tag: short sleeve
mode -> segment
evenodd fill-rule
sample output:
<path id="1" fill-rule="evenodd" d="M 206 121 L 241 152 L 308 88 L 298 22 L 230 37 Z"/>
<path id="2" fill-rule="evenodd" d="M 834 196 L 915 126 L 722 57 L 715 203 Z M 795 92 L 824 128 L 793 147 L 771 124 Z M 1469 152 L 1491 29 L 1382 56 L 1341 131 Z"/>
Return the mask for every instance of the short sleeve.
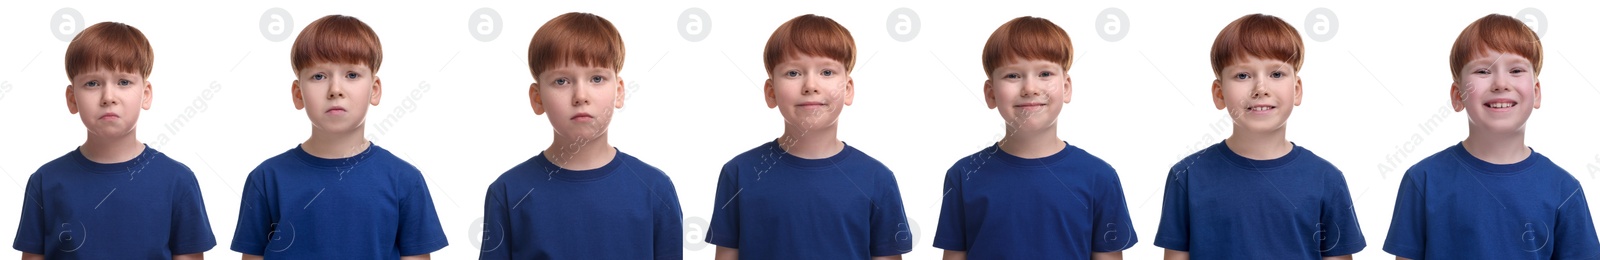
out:
<path id="1" fill-rule="evenodd" d="M 1425 205 L 1426 199 L 1417 176 L 1425 175 L 1422 171 L 1408 170 L 1400 182 L 1389 230 L 1385 240 L 1383 250 L 1396 256 L 1411 259 L 1423 259 L 1426 240 L 1427 215 Z"/>
<path id="2" fill-rule="evenodd" d="M 426 254 L 442 249 L 448 244 L 434 206 L 432 198 L 425 181 L 419 172 L 415 172 L 413 184 L 407 185 L 408 195 L 403 197 L 399 203 L 399 224 L 396 241 L 396 247 L 401 255 L 406 256 Z"/>
<path id="3" fill-rule="evenodd" d="M 1095 187 L 1098 191 L 1094 200 L 1094 217 L 1091 250 L 1097 252 L 1112 252 L 1125 250 L 1136 244 L 1137 238 L 1125 200 L 1125 195 L 1118 176 L 1115 171 L 1108 166 L 1107 171 L 1098 178 Z"/>
<path id="4" fill-rule="evenodd" d="M 168 247 L 173 255 L 179 255 L 205 252 L 213 248 L 216 242 L 205 207 L 201 191 L 192 171 L 186 170 L 176 178 L 173 188 L 172 196 L 172 212 L 170 238 Z"/>
<path id="5" fill-rule="evenodd" d="M 268 191 L 264 187 L 263 179 L 264 170 L 257 169 L 248 175 L 240 202 L 238 219 L 230 249 L 240 253 L 259 256 L 264 255 L 269 233 L 274 229 L 275 221 L 270 207 Z"/>
<path id="6" fill-rule="evenodd" d="M 1190 237 L 1189 219 L 1189 200 L 1187 188 L 1187 171 L 1175 168 L 1169 171 L 1165 188 L 1163 200 L 1163 206 L 1156 239 L 1154 244 L 1159 247 L 1179 251 L 1189 251 Z"/>
<path id="7" fill-rule="evenodd" d="M 942 203 L 935 237 L 933 243 L 935 247 L 947 250 L 958 251 L 968 251 L 966 238 L 965 215 L 961 178 L 963 171 L 954 166 L 946 172 L 942 197 Z"/>
<path id="8" fill-rule="evenodd" d="M 1559 213 L 1557 224 L 1554 231 L 1556 240 L 1551 259 L 1593 259 L 1600 258 L 1600 242 L 1597 238 L 1594 222 L 1585 195 L 1580 185 L 1564 201 L 1558 209 Z"/>
<path id="9" fill-rule="evenodd" d="M 1323 257 L 1350 255 L 1358 252 L 1365 248 L 1366 243 L 1353 207 L 1352 199 L 1345 179 L 1341 171 L 1334 171 L 1326 172 L 1323 201 L 1321 205 L 1320 226 L 1315 236 L 1321 239 L 1318 251 Z"/>
<path id="10" fill-rule="evenodd" d="M 873 210 L 870 218 L 871 240 L 870 251 L 872 256 L 889 256 L 905 254 L 912 250 L 912 236 L 903 206 L 898 184 L 892 173 L 885 169 L 878 179 L 876 188 L 879 194 L 873 202 Z"/>
<path id="11" fill-rule="evenodd" d="M 483 214 L 483 226 L 480 234 L 482 241 L 479 250 L 479 260 L 511 259 L 511 248 L 508 242 L 512 240 L 509 231 L 510 218 L 507 204 L 502 200 L 504 194 L 503 188 L 499 187 L 500 183 L 496 182 L 487 189 Z"/>
<path id="12" fill-rule="evenodd" d="M 26 187 L 19 224 L 13 246 L 17 250 L 28 253 L 43 255 L 44 251 L 45 225 L 44 212 L 41 193 L 41 173 L 35 173 L 30 177 Z"/>
<path id="13" fill-rule="evenodd" d="M 713 208 L 712 218 L 705 238 L 707 243 L 729 248 L 739 248 L 739 230 L 740 226 L 739 213 L 739 204 L 736 198 L 737 193 L 742 191 L 739 186 L 737 164 L 729 163 L 724 165 L 718 180 Z"/>
<path id="14" fill-rule="evenodd" d="M 661 180 L 655 183 L 655 187 L 651 187 L 652 197 L 659 199 L 653 208 L 654 255 L 656 260 L 669 260 L 682 259 L 684 245 L 683 240 L 683 226 L 681 209 L 675 187 L 669 179 L 663 174 Z"/>

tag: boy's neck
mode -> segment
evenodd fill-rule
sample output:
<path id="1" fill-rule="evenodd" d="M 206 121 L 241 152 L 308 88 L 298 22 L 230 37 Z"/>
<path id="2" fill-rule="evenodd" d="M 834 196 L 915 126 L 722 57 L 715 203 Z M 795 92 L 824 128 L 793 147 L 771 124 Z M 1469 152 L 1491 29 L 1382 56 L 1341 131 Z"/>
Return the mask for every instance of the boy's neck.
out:
<path id="1" fill-rule="evenodd" d="M 1280 158 L 1290 153 L 1293 149 L 1293 144 L 1286 139 L 1286 127 L 1266 132 L 1251 132 L 1243 130 L 1236 124 L 1232 135 L 1226 139 L 1225 144 L 1231 151 L 1243 157 L 1254 160 L 1268 160 Z"/>
<path id="2" fill-rule="evenodd" d="M 107 164 L 125 162 L 133 159 L 141 154 L 145 148 L 144 144 L 137 140 L 135 131 L 130 131 L 124 135 L 109 137 L 100 137 L 90 133 L 84 144 L 79 147 L 80 152 L 89 160 L 96 163 Z"/>
<path id="3" fill-rule="evenodd" d="M 1045 157 L 1059 153 L 1067 146 L 1057 134 L 1055 125 L 1038 131 L 1020 131 L 1008 126 L 1006 130 L 1006 134 L 1003 139 L 999 141 L 998 145 L 1000 149 L 1007 153 L 1021 158 L 1032 159 Z"/>
<path id="4" fill-rule="evenodd" d="M 1521 131 L 1499 134 L 1484 133 L 1480 131 L 1469 131 L 1469 136 L 1462 143 L 1463 148 L 1474 157 L 1493 164 L 1513 164 L 1524 160 L 1531 156 L 1532 150 L 1525 145 L 1525 132 Z"/>
<path id="5" fill-rule="evenodd" d="M 590 139 L 578 139 L 557 135 L 553 138 L 550 146 L 544 150 L 544 156 L 553 164 L 563 169 L 572 170 L 590 170 L 602 167 L 611 162 L 616 157 L 616 149 L 609 144 L 607 132 Z"/>
<path id="6" fill-rule="evenodd" d="M 831 157 L 841 152 L 845 144 L 837 138 L 837 124 L 813 129 L 803 129 L 786 124 L 784 133 L 775 142 L 788 154 L 805 159 L 819 159 Z"/>
<path id="7" fill-rule="evenodd" d="M 340 133 L 324 132 L 314 128 L 311 137 L 301 144 L 301 148 L 308 153 L 316 157 L 328 159 L 350 158 L 367 150 L 371 144 L 364 136 L 364 131 L 359 129 L 345 133 Z"/>

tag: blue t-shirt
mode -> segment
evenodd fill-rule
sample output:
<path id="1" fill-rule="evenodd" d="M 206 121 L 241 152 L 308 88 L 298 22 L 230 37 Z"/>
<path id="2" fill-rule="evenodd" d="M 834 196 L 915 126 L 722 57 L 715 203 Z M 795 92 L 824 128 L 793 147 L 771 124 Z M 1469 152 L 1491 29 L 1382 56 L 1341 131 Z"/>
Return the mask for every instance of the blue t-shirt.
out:
<path id="1" fill-rule="evenodd" d="M 367 150 L 349 158 L 329 159 L 316 157 L 297 147 L 266 160 L 248 175 L 242 197 L 238 223 L 231 249 L 242 253 L 262 256 L 269 259 L 397 259 L 401 256 L 426 254 L 443 248 L 447 243 L 426 184 L 420 170 L 373 143 Z"/>
<path id="2" fill-rule="evenodd" d="M 1600 245 L 1582 188 L 1573 176 L 1536 151 L 1520 162 L 1502 165 L 1489 163 L 1471 155 L 1460 143 L 1422 160 L 1407 170 L 1400 184 L 1393 217 L 1383 249 L 1391 254 L 1412 259 L 1600 259 Z"/>
<path id="3" fill-rule="evenodd" d="M 20 221 L 13 247 L 22 252 L 42 255 L 49 259 L 170 259 L 174 255 L 201 253 L 216 246 L 196 177 L 188 167 L 155 150 L 146 146 L 140 154 L 126 162 L 103 164 L 91 161 L 77 149 L 41 166 L 28 180 Z"/>
<path id="4" fill-rule="evenodd" d="M 588 170 L 568 170 L 555 165 L 542 153 L 510 169 L 489 186 L 484 208 L 484 221 L 480 259 L 682 259 L 683 240 L 681 210 L 674 186 L 666 173 L 618 150 L 615 157 L 602 167 Z"/>
<path id="5" fill-rule="evenodd" d="M 1330 163 L 1302 147 L 1296 145 L 1285 156 L 1268 160 L 1255 160 L 1243 157 L 1232 151 L 1222 142 L 1204 149 L 1183 159 L 1169 171 L 1164 196 L 1162 215 L 1155 245 L 1168 249 L 1189 252 L 1191 259 L 1318 259 L 1322 257 L 1351 255 L 1366 247 L 1343 173 Z"/>
<path id="6" fill-rule="evenodd" d="M 880 162 L 847 144 L 837 155 L 821 159 L 804 159 L 788 154 L 775 142 L 769 142 L 737 156 L 724 165 L 719 178 L 711 222 L 705 240 L 719 246 L 738 249 L 740 259 L 868 259 L 873 256 L 899 255 L 912 251 L 912 240 L 897 183 L 892 172 Z"/>
<path id="7" fill-rule="evenodd" d="M 1137 242 L 1118 175 L 1110 165 L 1076 146 L 1066 145 L 1061 151 L 1045 157 L 1030 159 L 1020 158 L 993 146 L 959 160 L 945 174 L 943 201 L 934 246 L 942 249 L 967 252 L 967 257 L 973 259 L 1089 259 L 1092 252 L 1111 252 L 1127 249 Z"/>

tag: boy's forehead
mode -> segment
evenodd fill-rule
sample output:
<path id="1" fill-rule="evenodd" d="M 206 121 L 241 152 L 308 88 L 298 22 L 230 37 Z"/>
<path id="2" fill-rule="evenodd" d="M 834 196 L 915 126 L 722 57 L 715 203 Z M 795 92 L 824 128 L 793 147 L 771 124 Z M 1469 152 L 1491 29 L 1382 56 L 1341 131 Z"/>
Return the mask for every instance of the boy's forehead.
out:
<path id="1" fill-rule="evenodd" d="M 1514 52 L 1507 52 L 1485 47 L 1481 47 L 1479 50 L 1468 56 L 1468 64 L 1474 64 L 1485 63 L 1489 64 L 1500 63 L 1526 63 L 1530 62 L 1528 58 Z"/>
<path id="2" fill-rule="evenodd" d="M 1271 58 L 1265 58 L 1254 55 L 1250 55 L 1240 55 L 1231 59 L 1224 68 L 1251 67 L 1285 67 L 1288 69 L 1294 69 L 1292 65 L 1288 61 Z"/>
<path id="3" fill-rule="evenodd" d="M 106 66 L 98 66 L 91 68 L 85 68 L 77 71 L 75 78 L 90 77 L 102 77 L 106 76 L 123 77 L 143 78 L 138 70 L 131 68 L 110 68 Z"/>
<path id="4" fill-rule="evenodd" d="M 844 62 L 832 58 L 820 55 L 814 55 L 797 52 L 794 52 L 783 56 L 784 57 L 777 62 L 778 65 L 793 65 L 815 63 L 825 63 L 829 65 L 836 65 L 843 66 Z"/>

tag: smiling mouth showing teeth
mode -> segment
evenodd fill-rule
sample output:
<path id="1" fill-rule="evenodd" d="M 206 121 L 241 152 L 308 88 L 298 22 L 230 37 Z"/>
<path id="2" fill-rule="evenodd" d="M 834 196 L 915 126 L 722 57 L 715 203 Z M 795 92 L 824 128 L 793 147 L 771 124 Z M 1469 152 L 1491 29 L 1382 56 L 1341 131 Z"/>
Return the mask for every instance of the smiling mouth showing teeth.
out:
<path id="1" fill-rule="evenodd" d="M 1252 107 L 1248 110 L 1255 111 L 1263 111 L 1268 110 L 1273 108 L 1275 107 L 1265 106 L 1261 106 L 1259 107 Z"/>
<path id="2" fill-rule="evenodd" d="M 1514 103 L 1490 103 L 1489 102 L 1488 107 L 1495 108 L 1506 108 L 1514 106 Z"/>

